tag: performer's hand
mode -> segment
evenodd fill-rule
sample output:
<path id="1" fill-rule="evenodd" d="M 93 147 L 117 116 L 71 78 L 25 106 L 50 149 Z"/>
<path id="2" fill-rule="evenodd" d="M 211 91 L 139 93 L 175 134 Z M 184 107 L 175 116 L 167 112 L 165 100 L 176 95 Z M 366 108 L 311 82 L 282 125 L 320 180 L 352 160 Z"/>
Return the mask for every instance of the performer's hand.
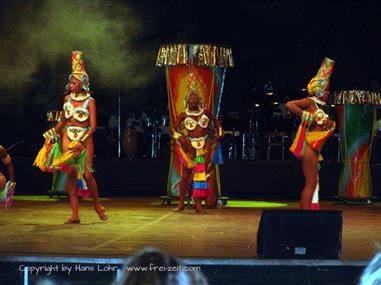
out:
<path id="1" fill-rule="evenodd" d="M 16 186 L 16 182 L 15 181 L 11 181 L 9 185 L 9 189 L 10 191 L 14 191 L 14 190 Z"/>
<path id="2" fill-rule="evenodd" d="M 43 134 L 43 138 L 44 136 L 45 140 L 50 140 L 48 141 L 55 139 L 59 136 L 55 130 L 56 129 L 52 128 L 50 129 L 44 133 Z"/>
<path id="3" fill-rule="evenodd" d="M 322 130 L 327 130 L 333 127 L 333 121 L 329 119 L 327 120 L 326 120 L 322 126 Z"/>
<path id="4" fill-rule="evenodd" d="M 304 121 L 304 125 L 305 123 L 308 127 L 311 126 L 314 121 L 315 117 L 315 114 L 313 114 L 309 112 L 304 110 L 301 117 L 302 121 Z"/>
<path id="5" fill-rule="evenodd" d="M 221 142 L 223 138 L 223 136 L 219 135 L 217 136 L 216 137 L 216 142 Z"/>
<path id="6" fill-rule="evenodd" d="M 185 137 L 183 136 L 179 138 L 178 141 L 179 141 L 182 148 L 185 149 L 192 149 L 191 142 Z"/>
<path id="7" fill-rule="evenodd" d="M 74 148 L 74 152 L 78 153 L 78 155 L 81 153 L 84 148 L 84 146 L 82 142 L 80 141 L 79 141 Z"/>
<path id="8" fill-rule="evenodd" d="M 186 145 L 187 144 L 187 140 L 184 136 L 180 136 L 182 137 L 178 137 L 180 138 L 178 139 L 181 145 Z"/>
<path id="9" fill-rule="evenodd" d="M 68 148 L 72 150 L 75 155 L 75 156 L 79 156 L 82 151 L 84 147 L 82 142 L 80 141 L 72 141 L 68 146 Z"/>

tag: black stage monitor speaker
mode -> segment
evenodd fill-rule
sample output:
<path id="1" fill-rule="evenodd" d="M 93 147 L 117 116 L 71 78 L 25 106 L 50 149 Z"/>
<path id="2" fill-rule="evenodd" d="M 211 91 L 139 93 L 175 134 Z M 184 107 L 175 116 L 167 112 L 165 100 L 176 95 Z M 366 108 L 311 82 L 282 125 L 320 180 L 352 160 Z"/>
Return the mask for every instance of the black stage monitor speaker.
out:
<path id="1" fill-rule="evenodd" d="M 340 258 L 342 241 L 342 215 L 341 211 L 313 211 L 291 210 L 263 210 L 257 236 L 257 252 L 259 257 L 266 258 L 318 259 L 335 259 Z"/>

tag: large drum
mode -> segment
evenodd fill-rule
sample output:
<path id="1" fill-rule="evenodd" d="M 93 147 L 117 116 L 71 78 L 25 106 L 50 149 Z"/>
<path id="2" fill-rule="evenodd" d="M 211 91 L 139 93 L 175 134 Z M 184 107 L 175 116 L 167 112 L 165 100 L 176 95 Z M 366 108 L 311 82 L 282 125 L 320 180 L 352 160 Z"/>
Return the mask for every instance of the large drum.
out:
<path id="1" fill-rule="evenodd" d="M 165 67 L 168 97 L 168 102 L 170 118 L 170 129 L 173 129 L 173 123 L 177 120 L 177 116 L 185 110 L 185 97 L 187 90 L 189 74 L 191 73 L 195 75 L 204 107 L 210 110 L 218 119 L 226 68 L 233 66 L 232 53 L 230 47 L 210 44 L 170 44 L 161 46 L 158 55 L 156 65 Z M 179 192 L 179 184 L 181 177 L 181 164 L 178 157 L 175 152 L 175 148 L 172 147 L 171 154 L 167 188 L 167 196 L 178 196 Z M 219 170 L 217 164 L 216 171 L 211 174 L 208 185 L 213 184 L 219 195 L 221 191 L 220 189 Z M 216 182 L 212 183 L 213 179 Z"/>
<path id="2" fill-rule="evenodd" d="M 123 131 L 123 135 L 122 142 L 124 156 L 128 158 L 128 159 L 132 159 L 136 157 L 137 151 L 137 141 L 136 132 L 131 128 L 127 128 Z"/>
<path id="3" fill-rule="evenodd" d="M 340 91 L 335 94 L 335 103 L 337 104 L 338 118 L 341 140 L 342 166 L 339 188 L 339 192 L 338 197 L 346 199 L 369 199 L 372 195 L 371 175 L 370 166 L 370 156 L 372 143 L 375 132 L 376 109 L 375 105 L 380 103 L 379 92 L 374 92 L 359 90 L 352 90 L 350 91 Z"/>

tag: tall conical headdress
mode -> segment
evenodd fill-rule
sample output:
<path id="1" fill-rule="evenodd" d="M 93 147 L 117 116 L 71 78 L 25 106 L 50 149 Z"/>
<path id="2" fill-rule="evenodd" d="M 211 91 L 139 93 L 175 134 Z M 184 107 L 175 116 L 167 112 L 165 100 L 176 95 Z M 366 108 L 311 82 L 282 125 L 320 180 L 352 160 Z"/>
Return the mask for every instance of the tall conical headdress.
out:
<path id="1" fill-rule="evenodd" d="M 189 73 L 188 75 L 187 92 L 187 96 L 191 93 L 195 93 L 200 96 L 199 92 L 199 88 L 196 74 L 192 73 Z"/>
<path id="2" fill-rule="evenodd" d="M 72 72 L 69 77 L 69 78 L 74 77 L 82 82 L 83 89 L 86 91 L 89 91 L 89 84 L 90 86 L 88 74 L 86 73 L 84 63 L 82 56 L 83 55 L 83 51 L 73 51 L 72 54 Z"/>
<path id="3" fill-rule="evenodd" d="M 334 61 L 328 58 L 324 58 L 324 59 L 316 75 L 311 80 L 307 86 L 307 88 L 309 95 L 313 95 L 322 99 L 323 100 L 327 100 L 327 99 L 329 92 L 329 79 L 332 73 L 334 65 Z"/>
<path id="4" fill-rule="evenodd" d="M 202 97 L 200 93 L 199 84 L 198 80 L 197 75 L 193 73 L 189 73 L 187 76 L 187 87 L 185 96 L 184 101 L 186 107 L 187 105 L 187 101 L 190 94 L 196 94 L 199 98 L 202 105 Z"/>

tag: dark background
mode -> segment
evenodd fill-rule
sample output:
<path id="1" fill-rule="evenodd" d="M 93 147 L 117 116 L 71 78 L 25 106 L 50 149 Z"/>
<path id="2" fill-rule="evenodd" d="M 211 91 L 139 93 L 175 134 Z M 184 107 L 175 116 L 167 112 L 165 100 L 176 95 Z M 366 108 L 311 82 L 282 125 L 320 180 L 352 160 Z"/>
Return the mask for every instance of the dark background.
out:
<path id="1" fill-rule="evenodd" d="M 233 110 L 244 117 L 256 102 L 267 104 L 264 87 L 267 82 L 271 82 L 278 100 L 285 98 L 299 98 L 306 95 L 301 91 L 315 74 L 324 57 L 335 59 L 335 66 L 331 81 L 331 92 L 343 89 L 377 89 L 381 78 L 381 49 L 380 42 L 381 20 L 381 5 L 376 1 L 235 1 L 116 1 L 65 1 L 63 7 L 74 5 L 97 5 L 96 9 L 102 11 L 106 2 L 110 12 L 107 16 L 129 24 L 130 18 L 117 15 L 119 9 L 127 7 L 140 22 L 139 31 L 130 39 L 126 31 L 126 48 L 134 54 L 133 58 L 139 58 L 139 52 L 144 50 L 149 56 L 137 63 L 136 73 L 130 79 L 135 80 L 136 74 L 147 74 L 147 80 L 130 87 L 127 74 L 125 84 L 101 84 L 102 72 L 90 59 L 94 50 L 88 49 L 85 41 L 81 47 L 81 30 L 71 30 L 70 34 L 80 34 L 72 40 L 77 44 L 60 51 L 53 64 L 45 64 L 43 58 L 33 72 L 26 75 L 18 74 L 17 79 L 3 72 L 0 88 L 0 142 L 7 146 L 17 140 L 25 141 L 21 155 L 33 156 L 41 144 L 41 134 L 48 126 L 44 119 L 47 110 L 61 108 L 64 87 L 70 70 L 71 49 L 84 49 L 86 66 L 91 79 L 91 88 L 97 101 L 98 115 L 98 125 L 107 126 L 109 117 L 117 112 L 117 95 L 121 94 L 123 119 L 136 109 L 149 113 L 155 109 L 165 111 L 167 102 L 164 72 L 155 66 L 156 55 L 160 44 L 181 42 L 198 43 L 219 43 L 231 46 L 236 67 L 228 69 L 222 101 L 222 116 Z M 0 1 L 0 44 L 0 62 L 6 57 L 18 58 L 29 55 L 27 51 L 20 52 L 18 48 L 24 45 L 23 38 L 34 34 L 40 26 L 34 26 L 25 34 L 20 33 L 16 26 L 29 21 L 38 21 L 39 14 L 50 1 L 10 1 Z M 61 40 L 66 35 L 60 30 L 49 42 Z M 99 39 L 97 49 L 110 44 Z M 15 65 L 10 65 L 9 69 L 16 69 L 23 65 L 22 61 Z M 3 64 L 2 70 L 8 66 Z M 33 45 L 28 49 L 33 50 Z"/>

